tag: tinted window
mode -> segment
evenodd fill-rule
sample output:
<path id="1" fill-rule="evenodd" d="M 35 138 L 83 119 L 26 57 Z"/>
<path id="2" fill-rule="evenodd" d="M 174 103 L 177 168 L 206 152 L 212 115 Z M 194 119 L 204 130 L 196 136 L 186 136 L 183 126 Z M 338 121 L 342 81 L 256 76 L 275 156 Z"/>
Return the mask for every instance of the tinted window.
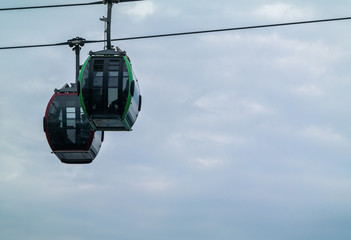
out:
<path id="1" fill-rule="evenodd" d="M 85 150 L 89 149 L 92 135 L 93 133 L 91 127 L 82 110 L 80 104 L 78 96 L 65 94 L 64 95 L 60 94 L 61 95 L 56 95 L 50 106 L 47 117 L 48 121 L 48 134 L 52 145 L 54 149 L 52 150 Z"/>

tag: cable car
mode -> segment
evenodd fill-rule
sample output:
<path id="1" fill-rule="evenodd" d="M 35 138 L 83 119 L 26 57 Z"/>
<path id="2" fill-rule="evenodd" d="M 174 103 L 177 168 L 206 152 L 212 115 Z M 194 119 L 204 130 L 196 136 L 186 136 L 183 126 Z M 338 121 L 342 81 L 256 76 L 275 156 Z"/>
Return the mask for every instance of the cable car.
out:
<path id="1" fill-rule="evenodd" d="M 133 72 L 130 61 L 125 52 L 117 48 L 117 50 L 111 49 L 94 52 L 90 52 L 89 56 L 82 67 L 79 78 L 79 95 L 82 107 L 84 112 L 88 118 L 91 125 L 94 130 L 109 131 L 130 131 L 137 118 L 140 111 L 142 98 L 141 96 L 137 78 Z"/>
<path id="2" fill-rule="evenodd" d="M 77 89 L 76 84 L 72 84 L 71 88 L 67 83 L 64 87 L 58 90 L 56 88 L 54 94 L 48 103 L 43 121 L 44 132 L 46 133 L 47 140 L 54 154 L 64 163 L 71 164 L 84 164 L 91 163 L 97 155 L 101 147 L 103 139 L 103 133 L 97 132 L 93 130 L 82 109 L 77 94 Z"/>

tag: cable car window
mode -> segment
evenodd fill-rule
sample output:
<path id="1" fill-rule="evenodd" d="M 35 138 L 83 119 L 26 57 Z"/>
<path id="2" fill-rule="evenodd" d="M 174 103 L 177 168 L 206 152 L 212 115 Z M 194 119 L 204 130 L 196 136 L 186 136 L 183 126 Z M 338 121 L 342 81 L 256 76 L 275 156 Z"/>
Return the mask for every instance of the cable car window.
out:
<path id="1" fill-rule="evenodd" d="M 76 144 L 76 129 L 67 129 L 67 137 L 70 145 L 71 144 Z"/>
<path id="2" fill-rule="evenodd" d="M 60 104 L 56 101 L 53 101 L 49 110 L 49 115 L 56 115 L 57 110 Z"/>
<path id="3" fill-rule="evenodd" d="M 102 86 L 103 88 L 103 72 L 94 72 L 94 76 L 92 92 L 92 105 L 93 109 L 102 109 L 103 107 Z"/>
<path id="4" fill-rule="evenodd" d="M 82 86 L 82 90 L 84 93 L 85 95 L 87 92 L 87 86 L 88 88 L 87 84 L 89 79 L 89 73 L 90 65 L 89 61 L 86 65 L 86 69 L 85 67 L 82 78 L 82 83 L 81 81 Z"/>
<path id="5" fill-rule="evenodd" d="M 81 108 L 79 100 L 76 95 L 57 95 L 51 104 L 49 109 L 47 118 L 48 122 L 48 128 L 47 132 L 49 141 L 54 151 L 71 150 L 84 150 L 88 149 L 91 142 L 92 130 L 88 120 L 84 114 L 83 109 Z M 49 114 L 55 111 L 55 115 Z M 58 109 L 57 106 L 61 106 Z"/>
<path id="6" fill-rule="evenodd" d="M 115 71 L 111 72 L 110 70 L 109 75 L 109 82 L 108 80 L 109 84 L 108 83 L 109 87 L 116 87 L 117 89 L 118 85 L 118 82 L 119 72 L 113 72 Z"/>
<path id="7" fill-rule="evenodd" d="M 118 101 L 118 82 L 119 72 L 111 71 L 109 72 L 108 85 L 108 108 L 113 110 L 117 110 L 118 108 L 117 99 Z"/>
<path id="8" fill-rule="evenodd" d="M 59 120 L 60 126 L 62 129 L 63 125 L 63 122 L 62 111 L 60 111 L 59 114 L 59 119 L 58 117 Z"/>
<path id="9" fill-rule="evenodd" d="M 76 127 L 76 122 L 75 117 L 76 119 L 75 108 L 73 107 L 67 107 L 66 110 L 67 126 L 68 127 Z"/>
<path id="10" fill-rule="evenodd" d="M 70 119 L 75 118 L 75 108 L 73 107 L 67 107 L 66 110 L 67 118 L 72 118 Z"/>
<path id="11" fill-rule="evenodd" d="M 119 71 L 119 60 L 110 60 L 109 63 L 109 71 Z"/>
<path id="12" fill-rule="evenodd" d="M 123 89 L 124 91 L 128 91 L 129 85 L 129 72 L 126 64 L 124 62 L 123 77 Z"/>
<path id="13" fill-rule="evenodd" d="M 103 72 L 94 72 L 93 85 L 93 87 L 102 87 L 103 79 Z"/>
<path id="14" fill-rule="evenodd" d="M 95 60 L 94 63 L 94 71 L 103 71 L 104 69 L 104 60 Z"/>
<path id="15" fill-rule="evenodd" d="M 124 91 L 128 91 L 129 83 L 128 85 L 129 81 L 129 77 L 123 77 L 123 86 L 122 88 Z"/>
<path id="16" fill-rule="evenodd" d="M 135 88 L 135 81 L 133 80 L 131 84 L 130 90 L 132 98 L 134 96 Z"/>
<path id="17" fill-rule="evenodd" d="M 118 93 L 116 88 L 112 88 L 108 89 L 108 107 L 113 109 L 116 110 L 118 109 L 117 98 L 118 100 Z"/>

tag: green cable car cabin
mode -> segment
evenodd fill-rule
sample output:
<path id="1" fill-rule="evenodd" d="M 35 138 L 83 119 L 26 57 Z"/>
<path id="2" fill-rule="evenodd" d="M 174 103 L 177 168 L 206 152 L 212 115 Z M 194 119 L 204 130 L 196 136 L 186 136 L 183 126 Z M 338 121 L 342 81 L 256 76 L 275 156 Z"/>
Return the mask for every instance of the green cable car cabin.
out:
<path id="1" fill-rule="evenodd" d="M 140 111 L 142 98 L 140 92 L 138 81 L 132 70 L 131 64 L 129 59 L 124 51 L 110 49 L 96 52 L 90 52 L 90 55 L 82 67 L 79 78 L 79 96 L 82 108 L 94 130 L 105 131 L 130 131 L 136 120 Z"/>

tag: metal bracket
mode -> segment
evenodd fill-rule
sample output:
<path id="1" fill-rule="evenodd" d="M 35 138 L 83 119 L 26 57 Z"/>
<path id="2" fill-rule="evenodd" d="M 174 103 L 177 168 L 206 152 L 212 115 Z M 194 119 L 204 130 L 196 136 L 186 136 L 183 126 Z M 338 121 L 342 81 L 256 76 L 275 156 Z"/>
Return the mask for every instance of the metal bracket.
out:
<path id="1" fill-rule="evenodd" d="M 103 0 L 103 4 L 105 4 L 105 5 L 109 3 L 113 3 L 111 4 L 115 3 L 119 3 L 121 1 L 119 0 Z"/>
<path id="2" fill-rule="evenodd" d="M 105 50 L 95 52 L 91 51 L 89 53 L 90 56 L 126 56 L 126 52 L 119 49 L 117 49 L 117 51 L 113 49 L 109 49 Z"/>
<path id="3" fill-rule="evenodd" d="M 103 16 L 104 17 L 100 18 L 100 21 L 107 22 L 108 20 L 109 19 Z"/>
<path id="4" fill-rule="evenodd" d="M 56 93 L 76 93 L 77 91 L 77 85 L 75 83 L 71 83 L 71 87 L 70 85 L 66 83 L 66 84 L 59 89 L 55 88 L 54 91 Z"/>

